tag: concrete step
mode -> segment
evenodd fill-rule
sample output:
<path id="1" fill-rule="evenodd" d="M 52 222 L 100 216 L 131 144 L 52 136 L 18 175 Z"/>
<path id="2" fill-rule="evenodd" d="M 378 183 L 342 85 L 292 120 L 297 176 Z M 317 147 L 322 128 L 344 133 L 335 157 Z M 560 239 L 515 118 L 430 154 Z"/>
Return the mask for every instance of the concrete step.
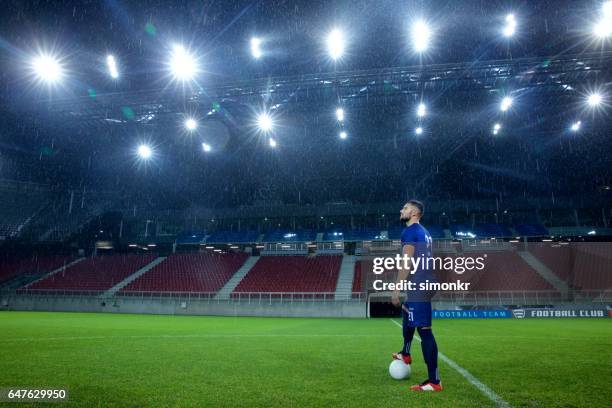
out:
<path id="1" fill-rule="evenodd" d="M 527 251 L 518 251 L 519 256 L 529 264 L 532 268 L 536 270 L 540 276 L 550 283 L 555 289 L 561 293 L 564 297 L 568 295 L 568 287 L 566 283 L 560 278 L 551 270 L 531 253 Z"/>
<path id="2" fill-rule="evenodd" d="M 215 299 L 229 299 L 231 294 L 259 259 L 259 256 L 250 256 L 245 262 L 236 272 L 230 279 L 219 291 L 215 297 Z"/>
<path id="3" fill-rule="evenodd" d="M 337 300 L 340 299 L 344 300 L 352 298 L 352 291 L 354 276 L 354 271 L 356 259 L 355 255 L 344 255 L 341 263 L 339 275 L 334 298 Z"/>
<path id="4" fill-rule="evenodd" d="M 44 275 L 43 275 L 37 279 L 30 282 L 28 284 L 25 288 L 26 288 L 32 284 L 47 278 L 57 273 L 61 272 L 78 263 L 86 259 L 85 257 L 81 257 L 65 265 L 54 270 Z"/>
<path id="5" fill-rule="evenodd" d="M 157 265 L 164 261 L 167 257 L 158 257 L 148 264 L 138 270 L 134 273 L 125 278 L 125 279 L 103 293 L 101 297 L 110 297 L 114 296 L 117 292 L 142 275 L 150 270 Z"/>

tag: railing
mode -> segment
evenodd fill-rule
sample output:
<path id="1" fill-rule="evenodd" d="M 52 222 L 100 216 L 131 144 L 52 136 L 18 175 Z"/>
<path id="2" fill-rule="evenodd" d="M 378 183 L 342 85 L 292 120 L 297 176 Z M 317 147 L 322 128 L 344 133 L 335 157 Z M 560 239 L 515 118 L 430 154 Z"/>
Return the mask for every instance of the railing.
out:
<path id="1" fill-rule="evenodd" d="M 346 302 L 365 301 L 367 294 L 356 292 L 337 300 L 335 292 L 237 292 L 230 294 L 229 298 L 216 298 L 218 292 L 196 292 L 174 291 L 119 291 L 112 298 L 116 299 L 127 298 L 164 300 L 162 299 L 196 300 L 213 302 L 266 303 L 276 302 L 283 303 L 329 302 Z M 58 297 L 103 298 L 102 294 L 106 291 L 63 290 L 47 289 L 22 289 L 14 291 L 2 291 L 0 295 L 7 296 L 16 295 L 46 297 Z"/>
<path id="2" fill-rule="evenodd" d="M 217 298 L 218 292 L 155 291 L 120 291 L 111 298 L 118 299 L 125 298 L 155 300 L 173 299 L 215 302 L 229 302 L 262 304 L 263 303 L 347 302 L 364 301 L 390 301 L 391 292 L 377 292 L 371 293 L 353 292 L 341 298 L 337 297 L 336 292 L 233 292 L 226 298 Z M 612 290 L 600 290 L 570 291 L 567 297 L 555 290 L 540 290 L 506 291 L 498 291 L 438 292 L 433 299 L 434 302 L 448 302 L 459 305 L 516 305 L 570 303 L 581 303 L 612 304 Z M 105 291 L 38 289 L 20 289 L 0 292 L 3 297 L 14 296 L 52 297 L 107 298 L 102 296 Z"/>
<path id="3" fill-rule="evenodd" d="M 480 305 L 529 304 L 578 303 L 598 303 L 607 304 L 612 303 L 612 291 L 598 290 L 570 291 L 566 297 L 559 292 L 552 290 L 525 290 L 523 291 L 488 291 L 466 292 L 440 292 L 434 297 L 434 301 L 445 301 L 460 304 Z"/>
<path id="4" fill-rule="evenodd" d="M 516 305 L 570 303 L 585 303 L 608 304 L 612 303 L 612 290 L 596 290 L 570 291 L 566 297 L 559 292 L 552 290 L 534 290 L 512 291 L 501 290 L 499 291 L 476 291 L 458 292 L 454 291 L 442 292 L 438 292 L 432 300 L 435 302 L 447 302 L 459 305 Z M 375 292 L 370 294 L 369 301 L 389 301 L 391 292 Z"/>

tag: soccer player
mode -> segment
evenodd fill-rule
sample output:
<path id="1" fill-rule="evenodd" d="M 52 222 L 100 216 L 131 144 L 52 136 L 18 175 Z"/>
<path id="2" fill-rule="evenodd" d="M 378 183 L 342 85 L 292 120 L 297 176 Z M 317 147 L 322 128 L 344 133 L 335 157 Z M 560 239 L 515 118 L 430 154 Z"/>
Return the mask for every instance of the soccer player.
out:
<path id="1" fill-rule="evenodd" d="M 412 360 L 410 350 L 415 330 L 420 334 L 422 351 L 428 372 L 428 379 L 421 383 L 410 387 L 414 391 L 442 391 L 442 386 L 438 374 L 437 362 L 438 358 L 438 348 L 432 330 L 432 314 L 431 299 L 435 292 L 429 291 L 412 290 L 408 291 L 406 301 L 402 304 L 400 300 L 400 294 L 397 289 L 392 296 L 392 303 L 397 307 L 402 307 L 404 345 L 401 351 L 392 355 L 394 359 L 402 360 L 407 364 L 411 364 Z M 400 220 L 406 223 L 406 227 L 403 231 L 401 237 L 402 254 L 415 259 L 421 257 L 425 259 L 432 256 L 432 239 L 429 233 L 419 222 L 424 212 L 424 207 L 422 203 L 416 200 L 409 200 L 400 211 Z M 426 265 L 419 264 L 415 271 L 403 268 L 398 273 L 398 283 L 407 280 L 415 283 L 417 288 L 420 283 L 428 279 L 430 283 L 436 281 L 433 271 L 428 269 Z"/>

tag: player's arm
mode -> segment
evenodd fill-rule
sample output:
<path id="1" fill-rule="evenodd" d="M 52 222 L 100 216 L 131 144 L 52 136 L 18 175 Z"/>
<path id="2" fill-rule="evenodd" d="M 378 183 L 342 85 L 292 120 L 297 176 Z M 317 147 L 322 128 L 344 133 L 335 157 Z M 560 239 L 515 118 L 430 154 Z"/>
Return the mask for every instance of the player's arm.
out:
<path id="1" fill-rule="evenodd" d="M 410 273 L 411 263 L 408 263 L 408 268 L 403 268 L 402 265 L 398 265 L 399 267 L 397 278 L 397 283 L 407 280 Z M 407 244 L 402 247 L 402 255 L 407 256 L 409 260 L 413 257 L 415 249 L 414 245 Z M 401 303 L 400 300 L 400 290 L 395 290 L 392 295 L 392 304 L 397 307 L 399 307 Z"/>

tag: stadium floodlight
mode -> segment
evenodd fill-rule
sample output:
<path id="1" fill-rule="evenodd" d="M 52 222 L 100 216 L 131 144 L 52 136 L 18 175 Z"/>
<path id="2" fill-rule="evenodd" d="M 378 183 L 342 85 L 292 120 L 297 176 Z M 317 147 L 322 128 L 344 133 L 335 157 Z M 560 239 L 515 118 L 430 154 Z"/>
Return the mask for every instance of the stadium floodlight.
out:
<path id="1" fill-rule="evenodd" d="M 423 132 L 423 128 L 421 127 L 417 127 L 415 130 L 416 135 L 421 135 Z"/>
<path id="2" fill-rule="evenodd" d="M 493 134 L 496 135 L 498 134 L 501 129 L 501 124 L 497 123 L 495 123 L 493 127 Z"/>
<path id="3" fill-rule="evenodd" d="M 580 129 L 581 125 L 581 121 L 575 121 L 571 126 L 571 130 L 575 132 L 576 132 Z"/>
<path id="4" fill-rule="evenodd" d="M 51 55 L 41 54 L 33 59 L 31 63 L 34 74 L 42 81 L 50 84 L 55 83 L 61 80 L 63 76 L 63 69 L 59 61 Z"/>
<path id="5" fill-rule="evenodd" d="M 152 149 L 147 145 L 146 145 L 143 144 L 138 147 L 138 154 L 140 157 L 141 158 L 145 160 L 149 159 L 152 155 Z"/>
<path id="6" fill-rule="evenodd" d="M 185 122 L 185 126 L 187 130 L 192 131 L 196 129 L 197 127 L 197 122 L 196 120 L 192 118 L 188 118 Z"/>
<path id="7" fill-rule="evenodd" d="M 109 71 L 109 74 L 113 79 L 117 79 L 119 76 L 116 60 L 114 56 L 112 55 L 108 55 L 106 59 L 108 71 Z"/>
<path id="8" fill-rule="evenodd" d="M 266 113 L 260 113 L 257 119 L 257 124 L 260 130 L 264 132 L 268 132 L 272 130 L 273 126 L 273 122 L 270 116 Z"/>
<path id="9" fill-rule="evenodd" d="M 606 1 L 602 6 L 602 17 L 600 21 L 594 25 L 593 30 L 593 34 L 603 40 L 611 35 L 612 35 L 612 1 Z"/>
<path id="10" fill-rule="evenodd" d="M 337 29 L 333 29 L 328 35 L 327 40 L 327 46 L 329 54 L 333 60 L 337 60 L 337 59 L 341 58 L 344 53 L 345 49 L 345 41 L 343 35 L 341 31 Z"/>
<path id="11" fill-rule="evenodd" d="M 211 147 L 210 145 L 206 143 L 202 143 L 202 147 L 204 152 L 209 152 L 211 151 Z"/>
<path id="12" fill-rule="evenodd" d="M 593 30 L 593 34 L 597 37 L 604 39 L 608 37 L 612 34 L 612 18 L 607 18 L 609 19 L 603 19 L 599 22 L 594 25 Z"/>
<path id="13" fill-rule="evenodd" d="M 197 59 L 180 44 L 175 44 L 171 53 L 169 66 L 172 75 L 176 80 L 183 81 L 187 81 L 193 79 L 198 72 L 199 71 Z"/>
<path id="14" fill-rule="evenodd" d="M 428 48 L 431 36 L 431 31 L 427 25 L 424 21 L 420 20 L 415 23 L 412 28 L 412 39 L 413 47 L 416 52 L 423 52 Z"/>
<path id="15" fill-rule="evenodd" d="M 593 93 L 589 95 L 587 99 L 587 103 L 592 107 L 595 107 L 602 103 L 602 98 L 600 94 L 598 93 Z"/>
<path id="16" fill-rule="evenodd" d="M 505 112 L 506 111 L 510 108 L 513 102 L 512 98 L 508 97 L 504 97 L 501 102 L 500 109 Z"/>
<path id="17" fill-rule="evenodd" d="M 508 14 L 505 19 L 506 23 L 506 24 L 503 29 L 503 32 L 504 36 L 509 37 L 513 36 L 515 34 L 516 30 L 517 23 L 514 15 L 512 14 Z"/>
<path id="18" fill-rule="evenodd" d="M 273 138 L 269 138 L 269 146 L 273 148 L 275 148 L 277 145 L 277 143 L 275 139 Z"/>
<path id="19" fill-rule="evenodd" d="M 260 38 L 254 37 L 250 39 L 250 47 L 252 56 L 256 59 L 258 59 L 262 57 L 263 53 L 261 49 L 261 45 L 262 41 Z"/>
<path id="20" fill-rule="evenodd" d="M 422 103 L 418 105 L 417 112 L 417 116 L 420 117 L 424 117 L 426 113 L 426 106 Z"/>
<path id="21" fill-rule="evenodd" d="M 339 122 L 343 122 L 344 120 L 344 110 L 341 108 L 337 108 L 336 111 L 336 117 Z"/>
<path id="22" fill-rule="evenodd" d="M 346 131 L 342 131 L 339 133 L 339 137 L 342 139 L 347 139 L 348 136 Z"/>

